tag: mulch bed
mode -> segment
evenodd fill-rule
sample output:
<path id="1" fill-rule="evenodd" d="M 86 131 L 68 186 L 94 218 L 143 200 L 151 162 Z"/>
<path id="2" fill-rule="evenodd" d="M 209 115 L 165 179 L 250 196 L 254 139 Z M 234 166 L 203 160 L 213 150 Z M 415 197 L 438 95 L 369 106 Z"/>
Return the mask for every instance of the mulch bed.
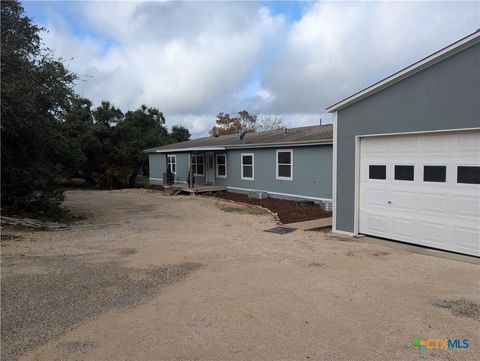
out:
<path id="1" fill-rule="evenodd" d="M 308 204 L 296 201 L 272 198 L 260 199 L 250 198 L 245 194 L 229 192 L 217 192 L 208 194 L 208 196 L 244 203 L 261 206 L 270 210 L 278 215 L 279 219 L 283 224 L 297 222 L 306 221 L 315 219 L 331 217 L 331 212 L 324 210 L 319 204 Z"/>

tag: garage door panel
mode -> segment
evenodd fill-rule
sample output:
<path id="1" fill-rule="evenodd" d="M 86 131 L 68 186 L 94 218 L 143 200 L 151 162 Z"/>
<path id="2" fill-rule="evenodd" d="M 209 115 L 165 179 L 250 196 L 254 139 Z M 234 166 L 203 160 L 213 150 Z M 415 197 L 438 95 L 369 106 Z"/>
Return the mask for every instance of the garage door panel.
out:
<path id="1" fill-rule="evenodd" d="M 391 225 L 392 225 L 391 233 L 395 239 L 401 239 L 406 241 L 410 241 L 415 239 L 415 220 L 413 219 L 402 218 L 396 217 L 392 217 Z"/>
<path id="2" fill-rule="evenodd" d="M 416 212 L 416 192 L 400 191 L 391 191 L 391 207 L 398 210 Z"/>
<path id="3" fill-rule="evenodd" d="M 453 209 L 455 217 L 463 217 L 472 218 L 480 222 L 480 197 L 468 196 L 464 196 L 456 195 L 453 199 Z"/>
<path id="4" fill-rule="evenodd" d="M 361 138 L 360 148 L 359 223 L 359 232 L 367 234 L 480 256 L 480 185 L 469 183 L 458 183 L 457 174 L 458 166 L 480 166 L 480 130 L 471 131 Z M 386 179 L 369 179 L 369 165 L 382 165 L 386 167 Z M 395 165 L 414 166 L 413 179 L 400 172 L 395 180 Z M 430 182 L 424 179 L 425 166 L 439 165 L 445 167 L 445 176 L 432 168 L 427 169 Z"/>
<path id="5" fill-rule="evenodd" d="M 364 222 L 367 230 L 368 228 L 369 232 L 371 232 L 375 233 L 381 236 L 383 236 L 388 235 L 389 231 L 389 227 L 388 225 L 389 221 L 388 217 L 377 214 L 371 213 L 366 213 L 365 215 Z"/>
<path id="6" fill-rule="evenodd" d="M 384 208 L 388 203 L 387 204 L 388 198 L 388 191 L 383 189 L 367 188 L 365 193 L 366 203 L 367 206 L 376 206 Z"/>
<path id="7" fill-rule="evenodd" d="M 423 137 L 420 141 L 420 151 L 426 155 L 432 154 L 439 155 L 444 155 L 448 154 L 448 145 L 447 147 L 448 142 L 444 137 L 436 135 L 428 135 Z M 403 143 L 406 140 L 402 140 Z"/>
<path id="8" fill-rule="evenodd" d="M 472 155 L 478 158 L 479 154 L 478 151 L 480 147 L 480 138 L 475 134 L 464 134 L 463 136 L 457 137 L 456 142 L 457 156 L 468 155 Z"/>
<path id="9" fill-rule="evenodd" d="M 447 212 L 448 196 L 445 194 L 421 193 L 420 194 L 420 205 L 421 203 L 420 212 L 431 214 L 432 213 L 440 215 L 445 215 Z"/>
<path id="10" fill-rule="evenodd" d="M 431 246 L 440 247 L 445 244 L 445 237 L 447 233 L 447 227 L 445 224 L 430 222 L 423 221 L 419 221 L 418 225 L 420 237 L 421 244 L 429 245 Z"/>
<path id="11" fill-rule="evenodd" d="M 417 153 L 418 151 L 417 149 L 418 143 L 417 139 L 406 139 L 405 141 L 401 142 L 396 142 L 390 143 L 391 149 L 394 153 L 401 157 L 402 156 L 410 156 Z"/>
<path id="12" fill-rule="evenodd" d="M 461 248 L 466 249 L 480 249 L 480 231 L 479 229 L 454 226 L 454 231 L 455 245 Z"/>

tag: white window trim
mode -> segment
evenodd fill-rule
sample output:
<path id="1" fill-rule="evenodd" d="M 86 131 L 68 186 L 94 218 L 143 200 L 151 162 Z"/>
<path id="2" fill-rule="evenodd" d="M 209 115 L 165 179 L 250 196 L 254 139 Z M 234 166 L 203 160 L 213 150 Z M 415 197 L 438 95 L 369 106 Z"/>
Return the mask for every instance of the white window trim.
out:
<path id="1" fill-rule="evenodd" d="M 176 155 L 167 155 L 167 168 L 168 170 L 168 165 L 169 165 L 173 164 L 169 161 L 168 157 L 173 158 L 175 159 L 175 169 L 174 173 L 172 170 L 172 173 L 176 175 L 176 168 L 177 162 Z"/>
<path id="2" fill-rule="evenodd" d="M 254 172 L 255 164 L 254 157 L 254 153 L 241 153 L 241 179 L 244 180 L 254 180 Z M 252 177 L 244 177 L 243 173 L 244 169 L 243 158 L 245 156 L 251 156 L 252 158 L 252 165 L 251 163 L 252 169 Z"/>
<path id="3" fill-rule="evenodd" d="M 219 153 L 215 155 L 216 165 L 216 177 L 219 178 L 227 178 L 227 157 L 226 153 Z M 225 168 L 225 175 L 219 175 L 218 169 L 219 167 L 218 157 L 220 156 L 224 156 L 225 162 L 224 164 Z"/>
<path id="4" fill-rule="evenodd" d="M 276 152 L 276 179 L 279 180 L 293 180 L 293 149 L 277 149 Z M 290 154 L 290 167 L 291 171 L 290 173 L 290 177 L 286 177 L 282 176 L 279 175 L 279 165 L 288 165 L 285 163 L 278 164 L 278 156 L 279 152 L 285 153 L 289 152 Z"/>
<path id="5" fill-rule="evenodd" d="M 192 155 L 192 165 L 194 176 L 205 176 L 205 159 L 204 154 L 196 154 Z M 196 165 L 198 164 L 196 159 L 199 157 L 202 157 L 203 159 L 203 173 L 201 174 L 196 172 Z M 195 158 L 195 162 L 194 160 Z"/>

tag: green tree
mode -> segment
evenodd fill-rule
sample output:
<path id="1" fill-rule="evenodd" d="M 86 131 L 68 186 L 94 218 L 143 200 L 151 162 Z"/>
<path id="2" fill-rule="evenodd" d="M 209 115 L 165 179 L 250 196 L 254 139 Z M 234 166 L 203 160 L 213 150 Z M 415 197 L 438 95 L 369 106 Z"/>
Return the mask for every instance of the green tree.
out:
<path id="1" fill-rule="evenodd" d="M 138 173 L 142 169 L 146 174 L 148 167 L 148 157 L 143 151 L 144 149 L 169 143 L 169 138 L 167 130 L 164 125 L 165 121 L 164 115 L 156 108 L 148 108 L 143 105 L 137 110 L 133 111 L 129 111 L 125 114 L 125 118 L 116 125 L 113 131 L 113 144 L 115 155 L 115 161 L 110 165 L 107 173 L 113 183 L 117 182 L 122 179 L 128 178 L 128 187 L 134 187 Z"/>
<path id="2" fill-rule="evenodd" d="M 106 101 L 102 101 L 100 106 L 96 108 L 93 115 L 96 123 L 100 123 L 109 126 L 114 126 L 123 119 L 124 115 L 121 110 L 113 106 L 110 102 Z"/>
<path id="3" fill-rule="evenodd" d="M 1 135 L 2 180 L 1 178 L 2 209 L 18 209 L 45 212 L 58 210 L 63 198 L 63 192 L 58 186 L 58 181 L 66 172 L 65 164 L 72 164 L 72 144 L 63 131 L 61 120 L 62 113 L 69 107 L 74 94 L 72 88 L 76 76 L 68 71 L 59 59 L 55 59 L 49 50 L 42 48 L 40 34 L 44 29 L 33 24 L 30 18 L 25 16 L 23 7 L 17 1 L 5 1 L 0 3 L 1 11 Z"/>
<path id="4" fill-rule="evenodd" d="M 173 125 L 170 134 L 170 138 L 173 143 L 179 142 L 186 141 L 190 139 L 191 135 L 188 129 L 182 126 L 178 125 Z"/>

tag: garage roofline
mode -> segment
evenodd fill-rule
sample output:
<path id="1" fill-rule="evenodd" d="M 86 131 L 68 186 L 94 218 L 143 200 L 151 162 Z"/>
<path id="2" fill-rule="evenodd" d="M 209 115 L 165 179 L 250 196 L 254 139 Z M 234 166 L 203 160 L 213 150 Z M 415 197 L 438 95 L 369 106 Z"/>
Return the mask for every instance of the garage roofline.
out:
<path id="1" fill-rule="evenodd" d="M 327 112 L 334 112 L 343 109 L 378 92 L 399 82 L 404 79 L 409 77 L 439 62 L 480 42 L 480 29 L 475 32 L 452 44 L 430 55 L 407 67 L 380 81 L 346 98 L 327 108 L 326 109 Z"/>

